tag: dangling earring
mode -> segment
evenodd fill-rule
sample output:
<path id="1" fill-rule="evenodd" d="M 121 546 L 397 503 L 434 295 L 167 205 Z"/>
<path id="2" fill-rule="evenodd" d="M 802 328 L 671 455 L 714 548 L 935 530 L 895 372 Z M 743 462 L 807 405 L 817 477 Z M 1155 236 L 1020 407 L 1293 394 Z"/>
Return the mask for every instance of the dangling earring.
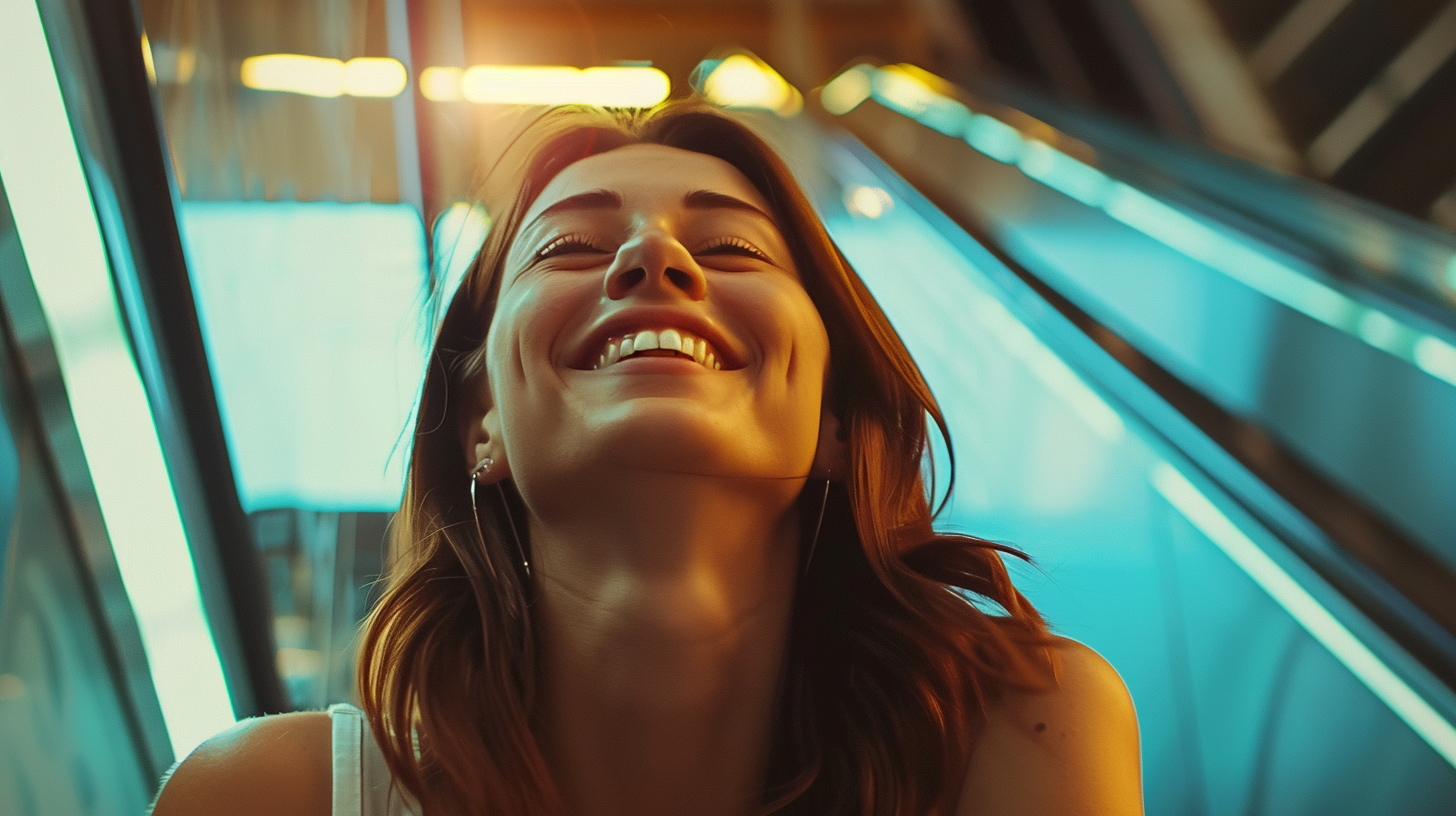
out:
<path id="1" fill-rule="evenodd" d="M 477 464 L 470 476 L 470 492 L 473 515 L 481 541 L 484 542 L 483 531 L 480 526 L 476 493 L 478 478 L 481 474 L 489 472 L 490 467 L 494 464 L 494 460 L 489 457 L 484 457 Z M 497 481 L 496 485 L 500 493 L 503 507 L 528 581 L 533 578 L 531 566 L 527 558 L 501 484 Z"/>
<path id="2" fill-rule="evenodd" d="M 822 526 L 823 519 L 827 505 L 827 499 L 830 487 L 830 481 L 827 477 L 824 481 L 825 485 L 823 495 L 821 499 L 821 507 L 818 516 L 814 533 L 801 575 L 807 575 L 807 574 Z"/>

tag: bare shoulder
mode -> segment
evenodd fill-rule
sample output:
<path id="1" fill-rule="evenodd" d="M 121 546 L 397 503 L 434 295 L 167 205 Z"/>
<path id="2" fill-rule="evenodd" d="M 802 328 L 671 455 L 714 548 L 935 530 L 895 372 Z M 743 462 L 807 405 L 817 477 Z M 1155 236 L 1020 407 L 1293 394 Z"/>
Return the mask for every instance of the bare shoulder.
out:
<path id="1" fill-rule="evenodd" d="M 188 816 L 205 813 L 220 816 L 267 813 L 279 816 L 330 816 L 332 805 L 331 727 L 329 714 L 322 712 L 300 712 L 245 720 L 205 742 L 181 763 L 165 784 L 153 811 L 153 816 Z"/>
<path id="2" fill-rule="evenodd" d="M 972 754 L 958 810 L 959 816 L 1014 816 L 1045 813 L 1132 816 L 1142 813 L 1140 761 L 1137 721 L 1131 698 L 1118 672 L 1095 651 L 1075 641 L 1062 638 L 1052 650 L 1057 686 L 1043 693 L 1009 693 L 992 706 Z"/>

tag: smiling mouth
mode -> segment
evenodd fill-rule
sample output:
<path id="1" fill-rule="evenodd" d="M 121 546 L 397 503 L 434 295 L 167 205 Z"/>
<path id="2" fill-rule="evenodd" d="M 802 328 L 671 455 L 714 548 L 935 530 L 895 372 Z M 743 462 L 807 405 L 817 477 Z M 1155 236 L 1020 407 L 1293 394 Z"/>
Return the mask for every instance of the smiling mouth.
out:
<path id="1" fill-rule="evenodd" d="M 675 357 L 692 361 L 710 370 L 721 370 L 722 364 L 712 346 L 705 340 L 678 329 L 667 328 L 658 330 L 646 329 L 622 336 L 609 338 L 600 352 L 594 369 L 605 369 L 628 359 L 647 357 Z"/>

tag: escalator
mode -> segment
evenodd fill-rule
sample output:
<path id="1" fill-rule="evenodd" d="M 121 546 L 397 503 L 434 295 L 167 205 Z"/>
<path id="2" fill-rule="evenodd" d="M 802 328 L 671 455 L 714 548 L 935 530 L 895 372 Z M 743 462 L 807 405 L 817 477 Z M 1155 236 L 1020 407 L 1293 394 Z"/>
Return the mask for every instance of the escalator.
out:
<path id="1" fill-rule="evenodd" d="M 925 374 L 951 426 L 958 481 L 938 525 L 1017 545 L 1036 560 L 1013 577 L 1059 632 L 1092 645 L 1122 673 L 1139 709 L 1149 814 L 1448 814 L 1456 797 L 1456 648 L 1452 647 L 1456 374 L 1444 367 L 1456 334 L 1437 284 L 1395 271 L 1366 280 L 1338 234 L 1283 221 L 1211 181 L 1199 158 L 1160 153 L 1084 119 L 1005 94 L 977 97 L 907 70 L 858 67 L 825 88 L 818 115 L 744 114 L 786 153 L 833 237 L 889 315 Z M 40 16 L 20 19 L 20 0 L 0 0 L 2 65 L 51 82 L 50 134 L 74 149 L 24 155 L 13 146 L 47 125 L 43 111 L 20 128 L 0 126 L 0 285 L 7 333 L 0 380 L 8 445 L 0 445 L 0 521 L 10 520 L 0 598 L 0 813 L 137 813 L 168 764 L 232 718 L 348 700 L 348 633 L 367 608 L 395 474 L 329 467 L 300 430 L 285 468 L 258 451 L 249 402 L 308 405 L 316 396 L 261 390 L 235 335 L 254 323 L 221 313 L 221 303 L 252 316 L 274 302 L 318 303 L 321 293 L 285 273 L 294 254 L 316 259 L 344 250 L 293 238 L 323 234 L 360 246 L 372 237 L 403 248 L 386 258 L 344 257 L 355 272 L 377 262 L 391 286 L 360 293 L 397 309 L 346 308 L 360 343 L 379 336 L 406 380 L 430 325 L 427 299 L 409 293 L 442 277 L 424 253 L 424 225 L 407 205 L 247 206 L 176 200 L 153 105 L 127 6 L 42 1 Z M 78 335 L 108 361 L 114 423 L 129 417 L 127 456 L 156 458 L 162 472 L 120 468 L 89 413 L 97 373 L 72 351 Z M 54 279 L 58 251 L 91 245 L 92 309 L 77 323 Z M 81 211 L 56 240 L 25 164 L 36 162 Z M 140 551 L 115 479 L 157 500 L 159 539 Z M 353 430 L 390 455 L 406 403 Z M 1417 234 L 1390 258 L 1442 252 L 1436 238 Z M 302 347 L 311 340 L 280 317 L 273 338 Z M 133 564 L 168 567 L 166 590 Z M 25 102 L 8 85 L 0 115 Z M 1305 196 L 1310 213 L 1334 206 Z M 931 452 L 943 475 L 946 449 Z"/>
<path id="2" fill-rule="evenodd" d="M 136 813 L 146 805 L 156 778 L 171 762 L 172 750 L 138 625 L 107 536 L 95 490 L 91 485 L 44 313 L 30 278 L 8 199 L 0 189 L 0 288 L 4 304 L 4 335 L 0 350 L 0 521 L 6 533 L 0 543 L 0 813 Z"/>
<path id="3" fill-rule="evenodd" d="M 1178 171 L 1133 173 L 1114 151 L 1077 142 L 1021 112 L 972 100 L 1000 117 L 978 116 L 934 78 L 892 67 L 866 70 L 865 101 L 829 120 L 854 135 L 842 138 L 840 198 L 825 195 L 827 222 L 846 209 L 860 226 L 837 239 L 868 280 L 876 263 L 886 271 L 871 286 L 897 322 L 923 365 L 975 336 L 967 327 L 1008 325 L 1003 315 L 977 306 L 977 293 L 940 288 L 957 276 L 993 280 L 1033 334 L 1118 410 L 1084 409 L 1084 422 L 1115 450 L 1131 435 L 1156 450 L 1170 444 L 1249 517 L 1228 527 L 1184 500 L 1162 469 L 1150 477 L 1156 493 L 1197 530 L 1140 536 L 1127 527 L 1159 512 L 1098 492 L 1137 480 L 1093 471 L 1083 501 L 1028 510 L 1002 534 L 1040 556 L 1115 563 L 1142 536 L 1153 552 L 1136 561 L 1162 575 L 1089 568 L 1095 584 L 1147 602 L 1143 616 L 1108 613 L 1105 633 L 1069 631 L 1108 654 L 1149 651 L 1145 621 L 1159 618 L 1171 650 L 1150 685 L 1177 694 L 1133 693 L 1144 713 L 1144 743 L 1167 738 L 1167 753 L 1147 749 L 1149 812 L 1420 812 L 1450 799 L 1449 714 L 1402 712 L 1383 682 L 1359 669 L 1370 657 L 1346 651 L 1300 596 L 1245 544 L 1290 558 L 1309 573 L 1293 579 L 1337 616 L 1380 622 L 1383 637 L 1358 636 L 1367 646 L 1391 637 L 1407 670 L 1414 683 L 1448 700 L 1452 663 L 1452 549 L 1456 536 L 1446 519 L 1456 495 L 1451 417 L 1456 416 L 1452 315 L 1436 307 L 1445 293 L 1410 276 L 1398 284 L 1423 300 L 1393 295 L 1387 282 L 1334 277 L 1290 250 L 1308 246 L 1315 229 L 1290 230 L 1300 211 L 1264 220 L 1256 231 L 1207 198 L 1208 185 L 1169 184 Z M 1445 792 L 1426 800 L 1412 781 L 1369 795 L 1370 774 L 1342 775 L 1386 761 L 1386 743 L 1364 755 L 1329 722 L 1330 711 L 1349 711 L 1321 680 L 1301 689 L 1295 679 L 1315 642 L 1324 647 L 1324 671 L 1361 679 L 1369 705 L 1406 723 L 1426 743 L 1410 749 L 1436 762 Z M 999 459 L 970 454 L 980 480 L 1018 473 L 1044 444 L 1055 464 L 1013 490 L 1027 504 L 1059 487 L 1057 467 L 1100 461 L 1054 433 L 1054 425 L 1026 427 Z M 926 370 L 943 402 L 1018 390 L 984 376 L 994 363 L 957 361 L 949 371 Z M 940 240 L 885 235 L 857 259 L 857 236 L 908 208 L 940 234 Z M 954 246 L 981 274 L 940 268 L 897 311 L 886 294 L 914 284 L 936 244 Z M 1446 265 L 1453 253 L 1421 225 L 1404 229 L 1396 259 L 1426 253 Z M 1160 698 L 1181 714 L 1177 737 L 1150 728 L 1147 704 Z M 960 328 L 926 347 L 913 347 L 937 308 L 948 302 L 943 320 Z M 1316 745 L 1351 751 L 1324 757 L 1331 775 L 1292 772 Z M 1042 381 L 1070 405 L 1097 406 L 1101 401 L 1048 375 Z M 1364 213 L 1306 197 L 1303 212 L 1354 221 Z M 998 531 L 1011 501 L 991 513 L 967 513 L 966 529 Z M 997 410 L 993 401 L 951 423 L 958 434 Z M 891 193 L 869 210 L 855 205 L 864 187 Z M 1255 614 L 1240 590 L 1262 587 L 1266 611 Z M 1275 647 L 1273 630 L 1292 623 L 1305 631 Z M 1066 509 L 1074 515 L 1066 529 L 1044 526 Z M 979 443 L 1007 432 L 983 427 L 969 435 Z M 1110 434 L 1097 416 L 1118 415 L 1122 430 Z M 1148 612 L 1162 582 L 1162 615 Z M 1329 255 L 1339 251 L 1338 235 L 1319 246 Z M 1055 610 L 1060 601 L 1032 593 L 1041 605 Z M 1064 540 L 1076 556 L 1044 547 Z M 1027 370 L 1057 371 L 1028 357 Z M 1416 796 L 1402 804 L 1396 788 Z M 1025 407 L 1006 416 L 1037 415 Z"/>

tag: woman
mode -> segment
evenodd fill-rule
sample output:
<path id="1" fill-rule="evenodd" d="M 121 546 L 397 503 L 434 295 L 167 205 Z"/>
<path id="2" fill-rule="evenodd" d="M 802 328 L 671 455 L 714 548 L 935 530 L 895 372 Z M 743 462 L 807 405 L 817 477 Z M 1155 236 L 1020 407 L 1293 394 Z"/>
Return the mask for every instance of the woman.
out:
<path id="1" fill-rule="evenodd" d="M 780 159 L 741 123 L 699 107 L 672 106 L 636 118 L 569 109 L 544 116 L 518 140 L 510 166 L 521 167 L 482 251 L 445 315 L 425 383 L 388 590 L 366 625 L 359 657 L 359 692 L 367 719 L 362 761 L 338 737 L 355 710 L 283 715 L 245 722 L 201 747 L 171 777 L 155 813 L 343 813 L 372 759 L 394 781 L 363 797 L 434 814 L 1140 814 L 1137 732 L 1129 696 L 1115 672 L 1089 648 L 1048 634 L 1040 617 L 1010 583 L 997 544 L 934 532 L 921 473 L 929 417 L 945 432 L 936 403 L 893 329 L 831 242 Z"/>

